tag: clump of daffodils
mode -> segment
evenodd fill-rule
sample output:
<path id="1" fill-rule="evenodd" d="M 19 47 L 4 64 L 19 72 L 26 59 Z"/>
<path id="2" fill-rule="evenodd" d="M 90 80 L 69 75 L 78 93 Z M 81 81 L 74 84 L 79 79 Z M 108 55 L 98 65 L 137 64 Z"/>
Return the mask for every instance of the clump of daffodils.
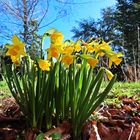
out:
<path id="1" fill-rule="evenodd" d="M 39 59 L 38 61 L 40 69 L 42 69 L 42 71 L 49 71 L 50 69 L 52 60 L 56 59 L 55 60 L 54 62 L 59 61 L 63 63 L 65 65 L 64 66 L 68 67 L 75 62 L 79 65 L 80 65 L 80 61 L 79 63 L 78 60 L 82 61 L 84 59 L 90 67 L 95 68 L 100 62 L 100 57 L 104 57 L 104 56 L 108 57 L 108 68 L 111 68 L 112 64 L 119 65 L 121 62 L 122 61 L 120 57 L 124 56 L 120 53 L 117 53 L 113 51 L 112 50 L 108 43 L 98 40 L 92 40 L 91 38 L 86 42 L 82 41 L 84 40 L 79 40 L 75 42 L 71 40 L 69 40 L 63 41 L 64 37 L 62 33 L 56 30 L 51 30 L 51 32 L 46 32 L 46 35 L 50 37 L 50 47 L 46 49 L 47 57 L 47 59 Z M 14 64 L 20 64 L 21 58 L 27 56 L 25 49 L 25 43 L 23 43 L 15 34 L 12 39 L 13 44 L 5 46 L 8 48 L 6 55 L 9 56 Z M 108 79 L 111 80 L 113 76 L 113 74 L 106 68 L 105 68 Z"/>
<path id="2" fill-rule="evenodd" d="M 64 37 L 62 33 L 53 29 L 48 31 L 43 35 L 42 42 L 44 41 L 45 37 L 50 37 L 50 43 L 49 47 L 45 51 L 46 55 L 42 56 L 43 49 L 39 57 L 32 61 L 29 56 L 26 52 L 25 45 L 15 34 L 12 38 L 12 44 L 6 46 L 8 49 L 6 55 L 10 57 L 13 63 L 12 67 L 9 65 L 4 65 L 4 76 L 6 81 L 13 96 L 19 105 L 23 113 L 26 117 L 26 122 L 29 127 L 40 129 L 45 127 L 42 121 L 45 121 L 46 126 L 46 130 L 52 128 L 54 121 L 54 117 L 56 121 L 56 126 L 58 126 L 63 120 L 70 121 L 71 126 L 72 130 L 72 139 L 77 140 L 82 130 L 83 125 L 92 113 L 103 101 L 111 89 L 115 81 L 116 77 L 111 72 L 108 68 L 111 68 L 112 64 L 119 65 L 121 61 L 122 54 L 114 52 L 109 45 L 109 41 L 108 43 L 98 39 L 94 41 L 91 37 L 88 41 L 79 40 L 75 41 L 69 40 L 63 41 Z M 110 81 L 104 90 L 100 91 L 101 85 L 104 78 L 104 72 Z M 107 60 L 105 67 L 101 67 L 101 63 L 104 59 Z M 16 65 L 18 65 L 19 72 L 17 73 Z M 96 72 L 94 71 L 97 66 Z"/>

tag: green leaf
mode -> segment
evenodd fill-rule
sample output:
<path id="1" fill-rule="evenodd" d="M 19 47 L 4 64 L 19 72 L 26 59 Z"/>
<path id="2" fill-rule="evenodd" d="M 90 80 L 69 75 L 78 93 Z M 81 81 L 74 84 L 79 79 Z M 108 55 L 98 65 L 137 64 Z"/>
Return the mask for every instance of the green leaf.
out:
<path id="1" fill-rule="evenodd" d="M 61 133 L 55 132 L 56 133 L 52 133 L 52 134 L 48 136 L 50 137 L 54 140 L 58 140 L 61 139 L 62 135 Z"/>
<path id="2" fill-rule="evenodd" d="M 44 134 L 41 132 L 36 138 L 36 140 L 43 140 L 44 138 Z"/>

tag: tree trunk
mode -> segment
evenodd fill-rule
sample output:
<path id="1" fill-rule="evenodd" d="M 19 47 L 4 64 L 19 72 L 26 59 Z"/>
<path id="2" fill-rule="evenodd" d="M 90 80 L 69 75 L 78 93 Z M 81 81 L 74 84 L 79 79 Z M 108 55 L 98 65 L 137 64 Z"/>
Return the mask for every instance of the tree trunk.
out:
<path id="1" fill-rule="evenodd" d="M 27 43 L 28 37 L 28 19 L 27 6 L 27 0 L 23 0 L 23 9 L 24 7 L 23 12 L 24 16 L 23 17 L 23 28 L 24 28 L 23 32 L 24 42 Z"/>

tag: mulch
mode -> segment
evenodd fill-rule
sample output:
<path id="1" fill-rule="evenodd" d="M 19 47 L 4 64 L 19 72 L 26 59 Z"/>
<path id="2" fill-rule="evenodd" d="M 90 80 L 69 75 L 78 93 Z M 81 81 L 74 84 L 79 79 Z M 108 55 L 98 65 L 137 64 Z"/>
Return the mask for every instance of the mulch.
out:
<path id="1" fill-rule="evenodd" d="M 97 116 L 96 120 L 90 118 L 84 125 L 83 130 L 82 136 L 81 140 L 140 140 L 140 101 L 138 101 L 134 98 L 123 97 L 119 97 L 119 100 L 121 100 L 121 104 L 117 105 L 116 104 L 106 105 L 102 105 L 97 112 L 93 112 L 93 114 Z M 19 107 L 15 102 L 16 101 L 12 98 L 5 98 L 1 100 L 0 105 L 0 140 L 16 140 L 17 135 L 24 135 L 23 130 L 27 129 L 26 128 L 24 117 Z M 70 139 L 70 126 L 67 122 L 63 122 L 59 127 L 55 128 L 52 129 L 47 132 L 45 132 L 45 136 L 44 140 L 49 140 L 49 136 L 50 134 L 55 132 L 59 132 L 63 134 L 63 138 L 60 140 L 66 140 Z"/>

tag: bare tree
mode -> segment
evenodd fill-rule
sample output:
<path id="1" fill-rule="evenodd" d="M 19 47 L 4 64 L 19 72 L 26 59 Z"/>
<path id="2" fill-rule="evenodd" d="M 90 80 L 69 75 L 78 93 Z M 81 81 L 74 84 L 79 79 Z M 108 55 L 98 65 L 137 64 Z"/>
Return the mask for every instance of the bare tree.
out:
<path id="1" fill-rule="evenodd" d="M 84 4 L 88 2 L 84 2 L 78 3 L 74 2 L 74 0 L 0 0 L 0 17 L 1 15 L 0 22 L 0 35 L 1 41 L 0 43 L 3 43 L 4 40 L 7 40 L 11 38 L 11 35 L 16 34 L 22 35 L 23 40 L 27 43 L 28 41 L 29 36 L 39 29 L 43 28 L 49 25 L 63 17 L 68 15 L 71 13 L 71 9 L 72 5 L 77 4 Z M 53 13 L 52 15 L 54 16 L 45 24 L 43 23 L 44 19 L 48 16 L 49 10 L 50 9 L 51 9 L 54 8 L 55 10 L 55 14 Z M 30 27 L 30 25 L 34 24 L 37 23 L 36 26 L 34 26 Z"/>

